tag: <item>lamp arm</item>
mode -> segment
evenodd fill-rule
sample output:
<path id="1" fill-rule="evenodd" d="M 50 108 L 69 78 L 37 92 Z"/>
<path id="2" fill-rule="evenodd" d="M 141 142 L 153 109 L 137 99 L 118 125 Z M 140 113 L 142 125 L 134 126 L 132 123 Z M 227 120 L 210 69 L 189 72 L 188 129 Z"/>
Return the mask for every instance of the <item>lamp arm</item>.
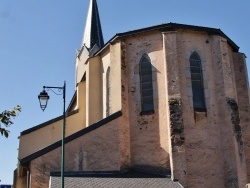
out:
<path id="1" fill-rule="evenodd" d="M 48 92 L 49 90 L 52 91 L 54 94 L 59 95 L 63 95 L 61 94 L 65 95 L 65 85 L 62 87 L 57 87 L 43 86 L 44 90 L 46 89 Z M 58 92 L 54 91 L 54 89 L 58 89 Z"/>

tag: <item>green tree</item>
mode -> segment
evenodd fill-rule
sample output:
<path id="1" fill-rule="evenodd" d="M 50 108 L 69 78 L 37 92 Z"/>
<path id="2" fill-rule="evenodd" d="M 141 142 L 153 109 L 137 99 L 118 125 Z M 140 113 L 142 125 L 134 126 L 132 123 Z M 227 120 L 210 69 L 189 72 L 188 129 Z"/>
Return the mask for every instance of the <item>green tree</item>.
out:
<path id="1" fill-rule="evenodd" d="M 21 113 L 21 106 L 17 105 L 17 106 L 10 110 L 6 110 L 1 113 L 0 114 L 0 131 L 1 135 L 6 137 L 6 139 L 9 135 L 9 133 L 10 131 L 6 129 L 12 124 L 14 123 L 10 120 L 13 118 L 17 116 L 20 111 Z M 1 126 L 4 125 L 4 127 Z"/>

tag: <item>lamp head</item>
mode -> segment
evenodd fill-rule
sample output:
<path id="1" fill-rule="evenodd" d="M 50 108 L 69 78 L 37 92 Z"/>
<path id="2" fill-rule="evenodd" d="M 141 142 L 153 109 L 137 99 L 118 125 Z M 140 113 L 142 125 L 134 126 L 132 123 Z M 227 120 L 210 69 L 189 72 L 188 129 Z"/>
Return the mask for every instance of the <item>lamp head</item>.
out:
<path id="1" fill-rule="evenodd" d="M 39 103 L 40 101 L 40 106 L 43 111 L 46 109 L 49 98 L 49 96 L 47 92 L 46 92 L 44 88 L 42 92 L 40 92 L 39 96 L 38 94 Z"/>

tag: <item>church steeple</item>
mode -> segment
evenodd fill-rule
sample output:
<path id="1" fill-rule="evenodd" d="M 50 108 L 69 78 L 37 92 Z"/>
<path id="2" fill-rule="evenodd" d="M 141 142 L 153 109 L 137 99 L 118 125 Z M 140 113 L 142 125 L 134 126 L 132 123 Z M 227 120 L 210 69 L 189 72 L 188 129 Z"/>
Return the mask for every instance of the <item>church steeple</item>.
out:
<path id="1" fill-rule="evenodd" d="M 99 48 L 103 47 L 104 43 L 103 38 L 101 26 L 99 15 L 98 8 L 96 0 L 90 0 L 89 8 L 87 17 L 85 29 L 82 44 L 83 47 L 85 45 L 90 51 L 96 44 Z"/>

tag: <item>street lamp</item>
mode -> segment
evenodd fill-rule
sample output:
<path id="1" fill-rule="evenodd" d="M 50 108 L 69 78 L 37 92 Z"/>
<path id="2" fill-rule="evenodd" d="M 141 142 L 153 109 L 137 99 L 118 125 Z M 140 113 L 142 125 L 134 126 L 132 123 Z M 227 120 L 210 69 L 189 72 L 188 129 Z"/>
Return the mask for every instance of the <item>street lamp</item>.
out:
<path id="1" fill-rule="evenodd" d="M 43 86 L 43 91 L 38 95 L 39 103 L 40 101 L 40 106 L 43 111 L 46 109 L 48 102 L 49 98 L 50 98 L 47 92 L 46 91 L 50 90 L 57 95 L 63 95 L 63 115 L 62 132 L 62 143 L 61 160 L 61 188 L 64 188 L 64 158 L 65 152 L 64 154 L 65 146 L 64 140 L 65 138 L 65 128 L 66 120 L 65 105 L 66 87 L 66 83 L 64 80 L 64 84 L 63 87 L 57 87 Z M 54 89 L 58 89 L 58 93 L 53 90 Z"/>

